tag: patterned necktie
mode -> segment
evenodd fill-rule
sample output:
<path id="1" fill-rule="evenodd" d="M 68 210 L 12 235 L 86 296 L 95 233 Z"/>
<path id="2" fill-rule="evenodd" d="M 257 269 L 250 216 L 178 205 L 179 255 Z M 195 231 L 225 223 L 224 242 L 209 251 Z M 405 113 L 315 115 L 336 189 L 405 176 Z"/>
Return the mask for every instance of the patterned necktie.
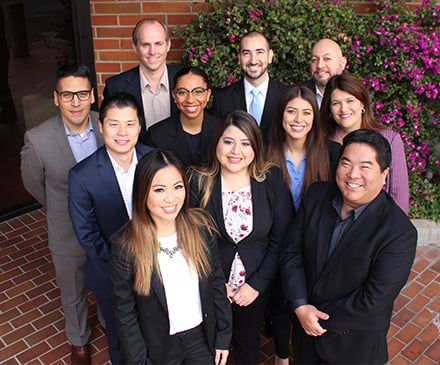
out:
<path id="1" fill-rule="evenodd" d="M 258 125 L 260 125 L 262 113 L 262 110 L 259 96 L 260 92 L 258 88 L 254 88 L 251 92 L 253 96 L 253 98 L 250 104 L 250 108 L 249 112 L 256 120 Z"/>

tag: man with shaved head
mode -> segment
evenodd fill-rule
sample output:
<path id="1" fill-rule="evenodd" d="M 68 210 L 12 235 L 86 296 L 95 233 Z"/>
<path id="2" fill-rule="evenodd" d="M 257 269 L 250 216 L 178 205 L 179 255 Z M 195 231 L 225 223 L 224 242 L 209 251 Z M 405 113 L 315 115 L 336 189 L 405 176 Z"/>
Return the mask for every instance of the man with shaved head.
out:
<path id="1" fill-rule="evenodd" d="M 315 92 L 319 107 L 320 107 L 327 83 L 331 77 L 342 73 L 346 66 L 347 60 L 343 55 L 340 46 L 334 41 L 330 39 L 321 39 L 312 48 L 310 64 L 310 70 L 312 78 L 303 84 Z"/>

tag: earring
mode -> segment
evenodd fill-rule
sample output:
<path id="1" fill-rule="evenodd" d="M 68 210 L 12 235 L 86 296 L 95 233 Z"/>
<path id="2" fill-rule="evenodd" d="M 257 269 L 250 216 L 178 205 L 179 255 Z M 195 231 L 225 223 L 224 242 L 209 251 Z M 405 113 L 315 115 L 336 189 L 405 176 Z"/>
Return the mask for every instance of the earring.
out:
<path id="1" fill-rule="evenodd" d="M 362 114 L 366 113 L 365 112 L 365 108 L 362 108 L 361 111 Z"/>

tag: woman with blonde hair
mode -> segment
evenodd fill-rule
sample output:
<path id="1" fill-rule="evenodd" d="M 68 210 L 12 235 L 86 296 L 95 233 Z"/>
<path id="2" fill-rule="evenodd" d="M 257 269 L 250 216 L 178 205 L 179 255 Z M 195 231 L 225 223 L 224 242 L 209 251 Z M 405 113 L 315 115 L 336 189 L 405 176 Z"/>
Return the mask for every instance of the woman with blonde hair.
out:
<path id="1" fill-rule="evenodd" d="M 232 340 L 236 364 L 256 364 L 259 350 L 260 332 L 269 295 L 269 288 L 278 269 L 278 262 L 285 235 L 293 217 L 293 208 L 288 189 L 283 180 L 280 169 L 266 162 L 261 132 L 254 118 L 244 111 L 233 111 L 225 116 L 217 127 L 209 153 L 206 165 L 194 168 L 190 177 L 191 205 L 204 208 L 211 214 L 217 224 L 220 235 L 218 242 L 220 255 L 226 282 L 227 294 L 232 306 L 233 322 L 233 333 Z"/>
<path id="2" fill-rule="evenodd" d="M 188 185 L 184 165 L 172 152 L 155 150 L 140 160 L 136 169 L 133 190 L 133 218 L 114 240 L 110 269 L 116 315 L 124 360 L 128 364 L 174 364 L 178 363 L 201 364 L 226 364 L 232 329 L 231 322 L 231 312 L 224 285 L 224 278 L 217 251 L 216 234 L 208 217 L 202 210 L 188 207 Z"/>

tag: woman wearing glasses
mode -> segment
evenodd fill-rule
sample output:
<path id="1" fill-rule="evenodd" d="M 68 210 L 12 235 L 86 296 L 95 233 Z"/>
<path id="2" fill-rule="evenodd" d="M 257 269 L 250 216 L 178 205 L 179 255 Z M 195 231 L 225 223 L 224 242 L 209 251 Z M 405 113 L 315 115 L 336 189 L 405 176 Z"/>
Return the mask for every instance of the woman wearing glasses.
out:
<path id="1" fill-rule="evenodd" d="M 209 114 L 205 111 L 211 92 L 208 78 L 205 72 L 198 68 L 194 67 L 185 67 L 177 72 L 174 79 L 174 88 L 172 92 L 173 97 L 179 111 L 178 115 L 174 115 L 154 125 L 148 129 L 147 136 L 147 143 L 160 149 L 169 150 L 177 154 L 186 166 L 199 164 L 206 157 L 217 123 L 217 118 Z"/>

